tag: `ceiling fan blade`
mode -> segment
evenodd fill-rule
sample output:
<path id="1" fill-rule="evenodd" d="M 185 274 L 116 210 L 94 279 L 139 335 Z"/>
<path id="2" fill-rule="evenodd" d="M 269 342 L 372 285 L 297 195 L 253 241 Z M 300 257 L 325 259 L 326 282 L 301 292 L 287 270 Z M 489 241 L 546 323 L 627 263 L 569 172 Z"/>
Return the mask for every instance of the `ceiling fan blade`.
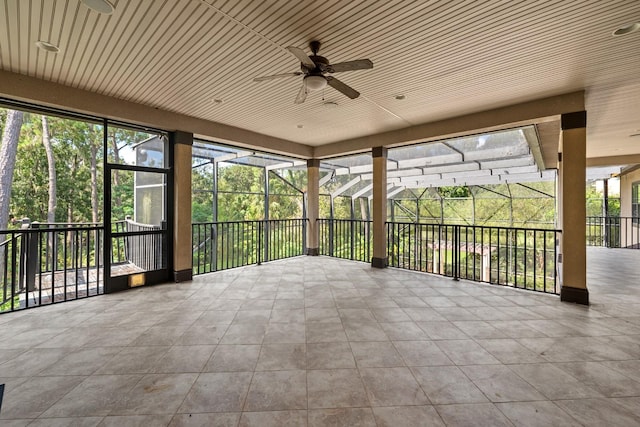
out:
<path id="1" fill-rule="evenodd" d="M 296 104 L 301 104 L 305 102 L 307 95 L 307 91 L 304 83 L 303 83 L 294 102 Z"/>
<path id="2" fill-rule="evenodd" d="M 350 98 L 353 99 L 357 98 L 360 94 L 359 92 L 337 79 L 330 76 L 326 76 L 327 83 L 332 87 L 345 95 Z"/>
<path id="3" fill-rule="evenodd" d="M 273 75 L 257 77 L 252 80 L 256 82 L 272 80 L 284 77 L 297 76 L 304 74 L 301 72 L 295 72 L 293 73 L 286 73 Z"/>
<path id="4" fill-rule="evenodd" d="M 365 69 L 369 69 L 373 68 L 373 63 L 368 59 L 362 59 L 358 60 L 343 62 L 329 65 L 326 70 L 331 73 L 358 70 Z"/>
<path id="5" fill-rule="evenodd" d="M 290 51 L 294 56 L 296 56 L 303 65 L 309 69 L 312 70 L 316 68 L 316 64 L 307 56 L 303 50 L 293 46 L 288 46 L 290 47 L 285 48 Z"/>

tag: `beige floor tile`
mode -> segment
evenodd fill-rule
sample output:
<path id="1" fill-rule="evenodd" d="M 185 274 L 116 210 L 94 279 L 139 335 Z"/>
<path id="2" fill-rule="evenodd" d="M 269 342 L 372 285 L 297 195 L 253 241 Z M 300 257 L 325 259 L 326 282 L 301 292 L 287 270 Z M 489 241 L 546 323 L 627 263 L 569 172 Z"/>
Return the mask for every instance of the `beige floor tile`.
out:
<path id="1" fill-rule="evenodd" d="M 305 344 L 264 344 L 261 348 L 260 354 L 255 371 L 291 370 L 306 369 L 306 348 Z"/>
<path id="2" fill-rule="evenodd" d="M 130 374 L 147 373 L 151 371 L 156 364 L 166 355 L 171 346 L 142 346 L 140 347 L 127 347 L 123 349 L 96 371 L 96 374 L 102 375 L 127 373 Z"/>
<path id="3" fill-rule="evenodd" d="M 476 386 L 458 367 L 452 366 L 440 366 L 436 367 L 414 367 L 410 369 L 429 399 L 434 404 L 479 403 L 488 402 L 486 397 Z"/>
<path id="4" fill-rule="evenodd" d="M 306 343 L 305 324 L 301 322 L 289 323 L 272 322 L 267 326 L 264 338 L 263 343 Z"/>
<path id="5" fill-rule="evenodd" d="M 59 400 L 44 413 L 42 417 L 72 417 L 95 416 L 104 416 L 109 414 L 117 405 L 125 394 L 137 384 L 143 375 L 94 375 L 87 378 Z"/>
<path id="6" fill-rule="evenodd" d="M 327 369 L 356 368 L 356 363 L 350 345 L 346 342 L 330 342 L 326 343 L 308 343 L 306 347 L 307 349 L 307 369 Z"/>
<path id="7" fill-rule="evenodd" d="M 91 427 L 109 425 L 100 422 L 104 419 L 101 417 L 77 417 L 73 418 L 41 418 L 34 420 L 28 425 L 36 427 Z M 128 424 L 117 424 L 120 426 L 125 426 Z M 158 423 L 158 425 L 162 426 L 167 424 Z M 5 425 L 3 421 L 3 427 Z"/>
<path id="8" fill-rule="evenodd" d="M 215 372 L 254 371 L 259 355 L 261 346 L 257 345 L 218 345 L 204 368 L 204 372 Z"/>
<path id="9" fill-rule="evenodd" d="M 631 379 L 620 373 L 597 362 L 573 362 L 556 364 L 554 365 L 568 373 L 582 383 L 598 391 L 606 397 L 640 396 L 640 382 Z"/>
<path id="10" fill-rule="evenodd" d="M 390 340 L 396 341 L 399 340 L 425 340 L 429 339 L 426 333 L 414 322 L 380 322 L 379 324 Z"/>
<path id="11" fill-rule="evenodd" d="M 191 372 L 200 373 L 211 356 L 216 346 L 210 345 L 193 345 L 189 346 L 172 346 L 164 355 L 153 367 L 151 372 L 156 373 L 187 373 Z"/>
<path id="12" fill-rule="evenodd" d="M 231 324 L 220 341 L 220 344 L 262 344 L 266 330 L 266 324 L 253 324 L 249 322 L 244 322 L 246 323 Z"/>
<path id="13" fill-rule="evenodd" d="M 303 410 L 298 410 L 294 411 L 278 411 L 256 412 L 244 412 L 240 418 L 239 427 L 300 427 L 307 426 L 307 411 Z"/>
<path id="14" fill-rule="evenodd" d="M 350 407 L 359 407 L 368 406 L 369 402 L 358 370 L 354 369 L 334 369 L 332 370 L 312 370 L 307 372 L 307 380 L 308 404 L 309 408 L 327 408 Z"/>
<path id="15" fill-rule="evenodd" d="M 552 402 L 548 401 L 539 401 L 535 402 L 520 402 L 498 403 L 495 405 L 501 412 L 509 418 L 514 425 L 525 427 L 546 427 L 557 426 L 578 427 L 582 425 Z"/>
<path id="16" fill-rule="evenodd" d="M 308 322 L 306 325 L 306 335 L 307 343 L 334 342 L 346 342 L 347 338 L 342 323 Z"/>
<path id="17" fill-rule="evenodd" d="M 291 323 L 304 323 L 305 319 L 305 312 L 303 308 L 297 309 L 276 309 L 272 310 L 271 314 L 270 323 L 278 322 Z M 301 300 L 284 300 L 287 301 L 303 301 Z"/>
<path id="18" fill-rule="evenodd" d="M 296 370 L 292 371 L 280 371 L 258 372 L 254 374 L 244 408 L 245 411 L 267 411 L 282 410 L 307 409 L 307 394 L 306 371 L 302 370 Z"/>
<path id="19" fill-rule="evenodd" d="M 509 368 L 533 386 L 547 398 L 552 400 L 559 399 L 574 399 L 599 397 L 603 396 L 597 390 L 577 380 L 573 377 L 552 364 L 534 364 L 510 365 Z"/>
<path id="20" fill-rule="evenodd" d="M 387 341 L 380 342 L 351 342 L 350 345 L 358 367 L 397 367 L 406 366 L 402 358 L 391 342 Z"/>
<path id="21" fill-rule="evenodd" d="M 345 332 L 349 341 L 387 341 L 388 337 L 377 322 L 349 321 L 343 323 Z"/>
<path id="22" fill-rule="evenodd" d="M 497 427 L 511 427 L 512 423 L 492 404 L 483 404 L 465 404 L 445 405 L 435 406 L 438 412 L 448 427 L 484 427 L 488 426 Z"/>
<path id="23" fill-rule="evenodd" d="M 198 377 L 198 374 L 192 373 L 183 373 L 181 374 L 146 374 L 130 391 L 123 395 L 121 400 L 114 407 L 108 415 L 130 415 L 153 414 L 174 414 Z"/>
<path id="24" fill-rule="evenodd" d="M 324 427 L 328 426 L 337 427 L 376 427 L 376 423 L 371 409 L 367 408 L 340 408 L 338 409 L 317 409 L 309 410 L 309 427 Z"/>
<path id="25" fill-rule="evenodd" d="M 394 345 L 402 357 L 407 366 L 426 366 L 449 365 L 453 364 L 451 360 L 446 356 L 434 342 L 430 341 L 394 341 Z"/>
<path id="26" fill-rule="evenodd" d="M 457 365 L 497 364 L 500 364 L 499 360 L 494 357 L 473 340 L 445 340 L 443 341 L 435 341 L 436 345 L 449 357 L 449 359 Z"/>
<path id="27" fill-rule="evenodd" d="M 428 400 L 408 368 L 364 368 L 360 370 L 362 379 L 366 389 L 369 400 L 372 406 L 420 405 L 429 404 Z"/>
<path id="28" fill-rule="evenodd" d="M 452 323 L 447 321 L 428 321 L 424 322 L 415 322 L 427 335 L 429 339 L 436 340 L 468 339 L 469 337 Z"/>
<path id="29" fill-rule="evenodd" d="M 252 373 L 246 372 L 238 372 L 234 373 L 206 373 L 200 374 L 188 393 L 177 412 L 182 413 L 232 412 L 243 410 L 242 409 L 252 377 Z"/>
<path id="30" fill-rule="evenodd" d="M 398 406 L 394 407 L 375 407 L 373 410 L 378 427 L 416 426 L 421 426 L 444 427 L 445 425 L 436 410 L 431 406 Z"/>
<path id="31" fill-rule="evenodd" d="M 192 414 L 175 414 L 169 424 L 169 427 L 237 427 L 241 413 L 196 413 Z"/>
<path id="32" fill-rule="evenodd" d="M 53 376 L 51 377 L 36 377 L 30 378 L 13 388 L 5 386 L 2 410 L 0 414 L 0 418 L 4 419 L 19 418 L 36 418 L 62 397 L 81 383 L 87 377 L 81 376 Z"/>
<path id="33" fill-rule="evenodd" d="M 171 415 L 131 415 L 127 416 L 106 416 L 98 426 L 101 427 L 134 427 L 157 426 L 161 427 L 164 426 L 168 426 L 172 417 Z"/>
<path id="34" fill-rule="evenodd" d="M 615 426 L 619 427 L 640 425 L 640 418 L 636 416 L 614 401 L 610 399 L 602 398 L 598 399 L 560 400 L 555 403 L 586 427 L 607 426 Z"/>
<path id="35" fill-rule="evenodd" d="M 545 397 L 536 390 L 507 367 L 502 365 L 479 365 L 475 366 L 462 366 L 460 368 L 471 381 L 493 402 L 533 401 L 534 400 L 545 400 Z"/>

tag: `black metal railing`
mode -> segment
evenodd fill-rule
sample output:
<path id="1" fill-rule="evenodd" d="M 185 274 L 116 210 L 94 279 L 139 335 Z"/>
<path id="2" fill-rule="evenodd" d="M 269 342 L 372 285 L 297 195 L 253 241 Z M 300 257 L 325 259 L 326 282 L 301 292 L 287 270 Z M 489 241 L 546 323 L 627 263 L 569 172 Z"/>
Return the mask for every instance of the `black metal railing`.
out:
<path id="1" fill-rule="evenodd" d="M 319 254 L 346 259 L 369 262 L 371 258 L 373 242 L 372 221 L 364 220 L 324 219 L 318 219 L 319 247 Z"/>
<path id="2" fill-rule="evenodd" d="M 390 266 L 482 282 L 492 283 L 548 293 L 558 293 L 558 282 L 556 265 L 559 234 L 557 230 L 439 224 L 427 224 L 391 222 L 386 224 L 387 234 L 387 251 Z M 372 221 L 353 220 L 319 219 L 319 254 L 361 261 L 370 262 L 372 253 Z"/>
<path id="3" fill-rule="evenodd" d="M 307 219 L 288 219 L 286 220 L 265 220 L 198 223 L 192 224 L 193 262 L 193 271 L 194 275 L 233 268 L 296 256 L 303 255 L 306 248 L 306 235 Z"/>
<path id="4" fill-rule="evenodd" d="M 587 218 L 586 227 L 586 242 L 587 246 L 602 246 L 612 248 L 619 248 L 640 249 L 640 217 L 612 217 L 592 216 Z"/>
<path id="5" fill-rule="evenodd" d="M 34 223 L 28 228 L 0 231 L 0 312 L 10 311 L 90 296 L 103 293 L 102 264 L 102 227 L 91 224 L 76 225 L 72 224 L 65 227 L 61 224 L 40 224 Z"/>
<path id="6" fill-rule="evenodd" d="M 387 247 L 390 266 L 438 274 L 451 277 L 509 286 L 524 289 L 549 293 L 559 293 L 556 266 L 559 231 L 555 230 L 436 224 L 396 223 L 387 223 Z"/>
<path id="7" fill-rule="evenodd" d="M 137 223 L 128 218 L 123 221 L 119 221 L 112 223 L 112 243 L 111 264 L 130 263 L 142 271 L 155 271 L 166 267 L 166 246 L 165 237 L 166 233 L 164 224 L 160 226 L 156 225 Z"/>

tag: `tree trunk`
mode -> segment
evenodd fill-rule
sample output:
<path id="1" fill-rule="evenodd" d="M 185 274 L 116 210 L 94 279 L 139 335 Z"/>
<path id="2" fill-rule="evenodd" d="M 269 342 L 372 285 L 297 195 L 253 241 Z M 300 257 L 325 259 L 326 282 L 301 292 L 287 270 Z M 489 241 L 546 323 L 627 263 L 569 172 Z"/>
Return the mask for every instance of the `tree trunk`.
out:
<path id="1" fill-rule="evenodd" d="M 113 188 L 118 188 L 120 184 L 119 173 L 119 169 L 112 170 L 112 177 L 105 177 L 105 179 L 112 179 L 112 190 L 112 194 L 116 193 L 116 197 L 112 201 L 112 206 L 116 206 L 121 207 L 122 203 L 121 197 L 119 196 L 120 192 L 114 192 Z M 116 138 L 115 132 L 112 132 L 110 140 L 112 145 L 114 159 L 114 163 L 119 164 L 120 162 L 119 149 Z M 120 220 L 125 218 L 116 218 L 116 220 Z M 112 222 L 114 219 L 112 217 Z"/>
<path id="2" fill-rule="evenodd" d="M 16 160 L 18 143 L 24 115 L 23 111 L 8 110 L 2 140 L 2 145 L 0 145 L 0 230 L 6 230 L 9 218 L 9 208 L 13 178 L 14 169 Z"/>
<path id="3" fill-rule="evenodd" d="M 93 224 L 98 222 L 98 204 L 97 163 L 97 157 L 98 149 L 93 141 L 91 145 L 90 171 L 91 179 L 91 197 L 92 219 Z"/>
<path id="4" fill-rule="evenodd" d="M 21 111 L 8 110 L 7 113 L 4 131 L 0 148 L 0 230 L 6 230 L 8 224 L 11 193 L 20 132 L 22 126 L 24 113 Z M 5 267 L 4 262 L 7 245 L 2 245 L 0 248 L 0 283 L 5 283 L 4 273 Z M 0 243 L 4 242 L 7 236 L 0 234 Z"/>
<path id="5" fill-rule="evenodd" d="M 43 115 L 42 118 L 42 139 L 47 158 L 48 166 L 48 181 L 49 191 L 48 200 L 47 223 L 55 223 L 55 213 L 57 202 L 57 196 L 55 160 L 52 143 L 51 142 L 47 117 Z"/>

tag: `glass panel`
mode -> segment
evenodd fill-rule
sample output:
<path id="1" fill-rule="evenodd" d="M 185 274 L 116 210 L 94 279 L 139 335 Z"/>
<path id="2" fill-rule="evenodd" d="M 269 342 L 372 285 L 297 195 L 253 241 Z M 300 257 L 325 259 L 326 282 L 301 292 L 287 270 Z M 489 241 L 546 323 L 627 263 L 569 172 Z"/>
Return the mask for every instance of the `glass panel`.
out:
<path id="1" fill-rule="evenodd" d="M 158 168 L 166 168 L 166 159 L 165 155 L 167 142 L 166 135 L 128 129 L 118 127 L 110 125 L 107 132 L 108 146 L 108 162 L 115 164 L 142 166 Z"/>
<path id="2" fill-rule="evenodd" d="M 166 268 L 166 206 L 165 202 L 166 194 L 166 174 L 162 173 L 137 172 L 125 170 L 112 170 L 111 175 L 112 201 L 111 205 L 112 213 L 112 233 L 130 233 L 143 232 L 148 234 L 138 235 L 114 236 L 111 241 L 111 277 Z"/>

